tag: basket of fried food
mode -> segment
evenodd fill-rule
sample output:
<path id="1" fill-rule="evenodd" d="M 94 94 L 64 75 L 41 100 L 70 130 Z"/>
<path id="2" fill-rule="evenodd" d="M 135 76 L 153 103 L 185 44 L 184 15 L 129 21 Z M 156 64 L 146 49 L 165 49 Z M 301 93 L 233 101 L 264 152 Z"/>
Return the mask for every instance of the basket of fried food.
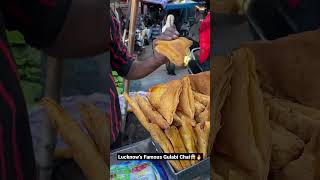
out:
<path id="1" fill-rule="evenodd" d="M 207 150 L 210 127 L 209 109 L 210 107 L 210 98 L 209 93 L 205 94 L 196 90 L 204 86 L 208 86 L 210 73 L 206 72 L 195 75 L 184 76 L 181 80 L 173 80 L 165 84 L 158 84 L 149 89 L 148 97 L 144 97 L 137 95 L 133 97 L 129 97 L 128 94 L 124 93 L 124 97 L 128 102 L 133 112 L 139 121 L 150 134 L 154 142 L 158 144 L 164 153 L 203 153 L 203 159 L 207 158 Z M 198 163 L 198 160 L 170 160 L 169 162 L 175 171 L 177 173 Z M 201 81 L 195 83 L 196 77 L 201 78 Z"/>

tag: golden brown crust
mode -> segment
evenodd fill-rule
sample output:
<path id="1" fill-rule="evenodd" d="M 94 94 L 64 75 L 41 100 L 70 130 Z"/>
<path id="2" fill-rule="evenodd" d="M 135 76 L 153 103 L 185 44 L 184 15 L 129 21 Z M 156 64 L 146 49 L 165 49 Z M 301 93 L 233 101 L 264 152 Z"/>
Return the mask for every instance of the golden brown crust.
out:
<path id="1" fill-rule="evenodd" d="M 197 116 L 202 112 L 204 111 L 206 107 L 201 103 L 200 102 L 195 100 L 195 116 Z"/>
<path id="2" fill-rule="evenodd" d="M 87 179 L 97 180 L 101 180 L 105 179 L 106 168 L 109 168 L 101 156 L 89 137 L 82 131 L 80 127 L 63 108 L 54 101 L 48 98 L 41 99 L 40 105 L 44 107 L 47 111 L 48 117 L 61 136 L 63 140 L 69 147 L 72 153 L 73 158 L 79 166 L 83 172 Z"/>
<path id="3" fill-rule="evenodd" d="M 161 97 L 161 105 L 158 110 L 163 117 L 165 118 L 169 125 L 171 125 L 173 121 L 173 116 L 177 109 L 177 107 L 179 102 L 179 98 L 182 90 L 182 86 L 181 81 L 177 80 L 173 80 L 168 83 L 168 87 Z"/>
<path id="4" fill-rule="evenodd" d="M 149 126 L 149 132 L 154 141 L 159 144 L 161 148 L 164 152 L 165 153 L 174 153 L 174 150 L 172 145 L 170 141 L 165 134 L 157 124 L 150 123 Z M 168 162 L 172 165 L 176 172 L 178 172 L 182 170 L 183 169 L 182 166 L 179 161 L 175 160 L 171 160 Z"/>
<path id="5" fill-rule="evenodd" d="M 195 114 L 195 103 L 194 98 L 191 87 L 190 81 L 188 77 L 184 77 L 182 80 L 182 91 L 180 97 L 180 101 L 178 105 L 178 109 L 188 116 L 189 118 L 193 119 Z"/>
<path id="6" fill-rule="evenodd" d="M 107 154 L 110 154 L 109 148 L 110 144 L 109 139 L 109 133 L 110 131 L 108 130 L 109 126 L 109 120 L 106 115 L 106 113 L 105 113 L 92 104 L 84 103 L 80 103 L 79 106 L 80 113 L 81 119 L 83 123 L 88 131 L 89 135 L 96 145 L 101 155 L 104 159 L 107 164 L 109 163 L 109 155 Z"/>
<path id="7" fill-rule="evenodd" d="M 123 95 L 126 100 L 129 104 L 131 106 L 132 110 L 139 121 L 144 127 L 144 128 L 148 130 L 148 124 L 150 123 L 147 119 L 137 103 L 132 100 L 126 92 L 124 92 Z"/>
<path id="8" fill-rule="evenodd" d="M 194 91 L 193 93 L 194 95 L 195 100 L 198 101 L 206 107 L 210 104 L 210 96 L 205 95 Z"/>
<path id="9" fill-rule="evenodd" d="M 166 135 L 170 141 L 173 146 L 175 153 L 187 153 L 187 151 L 184 144 L 183 145 L 183 141 L 178 130 L 175 126 L 170 126 L 170 128 L 166 129 L 165 132 Z M 180 162 L 182 166 L 184 169 L 191 166 L 191 165 L 190 161 L 186 160 L 180 160 Z"/>
<path id="10" fill-rule="evenodd" d="M 152 138 L 157 142 L 165 153 L 174 153 L 174 150 L 169 140 L 165 134 L 157 124 L 150 123 L 149 126 L 149 133 L 150 133 Z"/>
<path id="11" fill-rule="evenodd" d="M 211 122 L 207 121 L 204 123 L 204 127 L 201 127 L 201 124 L 197 124 L 195 128 L 195 132 L 197 136 L 198 141 L 197 148 L 198 146 L 198 151 L 199 153 L 203 153 L 203 157 L 206 158 L 207 156 L 207 151 L 208 141 L 210 129 L 210 123 Z"/>
<path id="12" fill-rule="evenodd" d="M 156 85 L 149 89 L 149 95 L 148 99 L 150 103 L 155 109 L 159 109 L 159 108 L 161 104 L 161 97 L 165 91 L 166 91 L 168 86 L 166 85 L 168 84 L 160 84 Z"/>
<path id="13" fill-rule="evenodd" d="M 175 113 L 173 117 L 174 121 L 173 119 L 173 125 L 177 126 L 177 127 L 181 126 L 181 121 L 182 121 L 180 117 Z"/>
<path id="14" fill-rule="evenodd" d="M 209 106 L 208 106 L 203 110 L 205 111 L 201 112 L 198 116 L 195 117 L 197 118 L 195 118 L 198 123 L 202 123 L 206 121 L 209 121 L 209 108 L 208 110 Z"/>
<path id="15" fill-rule="evenodd" d="M 197 73 L 199 74 L 194 74 L 187 76 L 189 77 L 192 88 L 193 91 L 210 96 L 210 84 L 211 80 L 210 75 L 210 71 L 205 71 L 207 72 Z"/>
<path id="16" fill-rule="evenodd" d="M 196 145 L 196 137 L 192 127 L 189 123 L 185 122 L 182 122 L 182 126 L 179 127 L 179 131 L 181 136 L 183 140 L 183 142 L 189 154 L 190 153 L 195 153 L 197 152 Z M 192 166 L 193 165 L 196 164 L 197 161 L 191 161 Z"/>
<path id="17" fill-rule="evenodd" d="M 151 122 L 158 125 L 163 129 L 165 129 L 169 128 L 169 125 L 167 121 L 163 118 L 159 112 L 153 110 L 151 104 L 145 99 L 141 96 L 135 96 L 135 98 L 139 106 L 144 114 L 149 120 Z"/>
<path id="18" fill-rule="evenodd" d="M 177 111 L 176 114 L 180 117 L 182 121 L 185 121 L 189 123 L 193 126 L 195 126 L 196 125 L 196 121 L 195 120 L 190 118 L 183 113 L 179 111 Z"/>

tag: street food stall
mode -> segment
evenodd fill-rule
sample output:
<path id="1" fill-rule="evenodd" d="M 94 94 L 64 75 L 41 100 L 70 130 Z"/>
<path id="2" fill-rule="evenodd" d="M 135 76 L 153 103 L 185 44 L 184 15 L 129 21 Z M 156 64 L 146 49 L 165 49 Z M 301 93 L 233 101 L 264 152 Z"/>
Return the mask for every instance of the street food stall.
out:
<path id="1" fill-rule="evenodd" d="M 123 143 L 128 145 L 117 149 L 112 150 L 110 157 L 110 166 L 111 179 L 118 179 L 131 177 L 139 175 L 130 172 L 136 168 L 142 168 L 141 172 L 144 177 L 166 179 L 210 179 L 210 159 L 207 154 L 209 131 L 209 113 L 210 93 L 208 87 L 210 77 L 210 73 L 204 71 L 200 65 L 199 54 L 195 54 L 196 51 L 200 51 L 202 47 L 192 47 L 195 41 L 186 36 L 181 35 L 178 39 L 171 41 L 161 41 L 153 48 L 160 53 L 168 57 L 171 63 L 180 68 L 178 71 L 184 71 L 183 75 L 171 76 L 170 80 L 148 87 L 148 91 L 132 92 L 127 91 L 119 98 L 124 115 L 126 113 L 125 132 L 129 133 L 127 140 L 123 139 Z M 192 160 L 175 160 L 171 159 L 153 160 L 124 160 L 118 157 L 123 154 L 144 156 L 146 153 L 163 157 L 163 153 L 202 153 L 198 160 L 195 158 Z M 166 11 L 174 9 L 192 9 L 205 3 L 190 1 L 186 2 L 163 4 L 163 10 Z M 139 9 L 134 6 L 139 4 L 132 1 L 130 7 L 130 23 L 132 28 L 135 19 L 134 15 L 141 15 L 133 13 L 132 9 Z M 165 25 L 174 25 L 168 21 L 170 14 L 165 14 L 161 28 Z M 129 43 L 130 41 L 130 34 L 136 30 L 129 28 Z M 143 3 L 155 3 L 150 1 L 143 1 Z M 147 46 L 144 51 L 150 51 Z M 200 26 L 196 33 L 200 33 Z M 183 22 L 189 19 L 184 17 Z M 192 65 L 193 61 L 197 62 Z M 206 59 L 210 59 L 207 55 Z"/>
<path id="2" fill-rule="evenodd" d="M 139 12 L 140 2 L 129 0 L 130 4 L 122 3 L 117 7 L 119 11 L 117 15 L 119 21 L 128 18 L 124 23 L 119 22 L 124 26 L 122 39 L 130 54 L 137 54 L 140 60 L 153 54 L 154 50 L 167 57 L 175 67 L 175 75 L 166 74 L 166 66 L 162 66 L 148 77 L 137 81 L 126 81 L 113 71 L 110 75 L 117 87 L 122 119 L 117 130 L 123 133 L 124 137 L 120 139 L 122 147 L 110 150 L 110 139 L 113 135 L 108 127 L 111 118 L 106 114 L 109 110 L 111 96 L 117 93 L 105 94 L 104 90 L 103 81 L 95 81 L 106 75 L 103 62 L 109 55 L 103 55 L 78 62 L 76 66 L 71 66 L 71 62 L 44 56 L 46 74 L 44 97 L 29 109 L 30 126 L 36 160 L 40 170 L 40 179 L 50 179 L 59 180 L 64 178 L 71 179 L 105 179 L 107 175 L 113 179 L 122 179 L 129 174 L 122 173 L 133 169 L 137 170 L 146 169 L 145 173 L 157 179 L 210 179 L 210 158 L 207 152 L 209 131 L 209 87 L 210 71 L 202 65 L 209 62 L 209 42 L 193 36 L 194 35 L 207 34 L 204 39 L 208 40 L 210 31 L 210 14 L 207 8 L 202 2 L 188 1 L 189 2 L 169 3 L 162 9 L 168 13 L 161 19 L 161 29 L 166 25 L 174 26 L 169 19 L 171 10 L 189 9 L 188 13 L 183 13 L 181 20 L 182 24 L 190 22 L 194 30 L 189 35 L 182 33 L 177 39 L 170 41 L 159 41 L 154 47 L 152 42 L 156 36 L 145 36 L 150 42 L 140 44 L 139 39 L 142 34 L 140 21 L 144 23 L 144 18 L 140 18 L 143 13 Z M 157 161 L 151 160 L 142 160 L 136 161 L 117 158 L 120 153 L 149 153 L 157 154 L 162 157 L 167 153 L 171 153 L 170 158 Z M 83 70 L 88 71 L 88 74 L 78 73 Z M 92 87 L 93 81 L 97 82 L 98 86 Z M 178 154 L 183 154 L 177 159 L 172 159 Z M 155 98 L 157 103 L 150 99 L 151 96 Z M 70 88 L 68 92 L 65 92 L 65 88 Z M 201 12 L 201 18 L 196 12 Z M 150 29 L 156 26 L 146 26 Z M 72 83 L 67 79 L 73 79 Z M 174 21 L 179 22 L 180 18 Z M 121 9 L 124 13 L 120 14 Z"/>

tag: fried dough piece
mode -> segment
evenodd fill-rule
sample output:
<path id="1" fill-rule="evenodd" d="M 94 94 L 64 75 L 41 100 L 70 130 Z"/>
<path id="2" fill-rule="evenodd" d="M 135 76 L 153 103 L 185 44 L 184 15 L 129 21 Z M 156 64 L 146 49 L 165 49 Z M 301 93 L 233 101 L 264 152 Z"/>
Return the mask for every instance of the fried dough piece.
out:
<path id="1" fill-rule="evenodd" d="M 193 91 L 209 96 L 210 96 L 210 84 L 211 80 L 210 75 L 210 71 L 206 71 L 204 72 L 200 72 L 202 73 L 188 75 L 188 76 L 190 80 L 191 86 Z M 215 69 L 214 71 L 216 71 Z"/>
<path id="2" fill-rule="evenodd" d="M 205 127 L 201 127 L 201 124 L 197 124 L 195 128 L 194 127 L 197 138 L 197 142 L 198 151 L 199 153 L 203 153 L 203 158 L 206 158 L 207 156 L 207 151 L 208 141 L 210 129 L 210 123 L 209 121 L 205 121 L 204 126 Z"/>
<path id="3" fill-rule="evenodd" d="M 195 114 L 195 105 L 193 93 L 191 88 L 190 79 L 186 76 L 187 77 L 183 77 L 182 82 L 182 91 L 180 97 L 180 101 L 177 108 L 185 114 L 190 118 L 193 119 Z"/>
<path id="4" fill-rule="evenodd" d="M 210 96 L 205 95 L 197 92 L 193 91 L 194 97 L 196 101 L 198 101 L 206 107 L 210 104 Z"/>
<path id="5" fill-rule="evenodd" d="M 174 149 L 175 153 L 187 153 L 187 151 L 184 144 L 183 145 L 183 141 L 178 130 L 175 126 L 170 126 L 170 128 L 166 129 L 165 132 L 166 135 L 172 144 Z M 189 160 L 180 160 L 181 166 L 182 164 L 183 169 L 187 168 L 191 166 L 191 164 Z"/>
<path id="6" fill-rule="evenodd" d="M 177 112 L 178 115 L 176 115 L 180 118 L 180 122 L 181 126 L 183 125 L 185 127 L 189 128 L 189 132 L 193 133 L 191 135 L 191 136 L 196 144 L 197 144 L 197 137 L 193 129 L 193 126 L 197 125 L 195 124 L 197 123 L 193 120 L 192 120 L 188 117 L 182 113 L 181 112 Z"/>
<path id="7" fill-rule="evenodd" d="M 183 113 L 179 111 L 177 111 L 176 114 L 180 117 L 182 121 L 186 121 L 190 123 L 193 127 L 196 125 L 196 121 L 195 120 L 190 118 Z"/>
<path id="8" fill-rule="evenodd" d="M 209 121 L 209 113 L 210 109 L 209 108 L 210 106 L 209 105 L 203 110 L 205 111 L 201 112 L 198 116 L 197 115 L 195 119 L 198 123 L 202 123 L 206 121 Z"/>
<path id="9" fill-rule="evenodd" d="M 207 142 L 209 137 L 210 131 L 210 121 L 205 121 L 204 125 L 204 129 L 205 137 L 207 138 Z"/>
<path id="10" fill-rule="evenodd" d="M 160 146 L 164 152 L 165 153 L 174 153 L 174 150 L 170 141 L 165 134 L 157 124 L 150 123 L 149 126 L 149 132 L 151 135 L 154 141 L 156 141 Z M 180 171 L 183 169 L 179 161 L 175 160 L 169 160 L 170 164 L 172 165 L 176 172 Z"/>
<path id="11" fill-rule="evenodd" d="M 182 125 L 179 127 L 179 131 L 181 136 L 183 140 L 183 142 L 189 154 L 190 153 L 195 153 L 197 152 L 196 145 L 196 140 L 195 142 L 196 137 L 192 127 L 191 124 L 185 121 L 182 121 Z M 197 163 L 197 161 L 195 160 L 191 160 L 191 164 L 193 165 Z"/>
<path id="12" fill-rule="evenodd" d="M 150 123 L 147 119 L 137 103 L 132 100 L 126 92 L 124 92 L 123 95 L 126 100 L 126 102 L 127 100 L 130 106 L 131 106 L 132 110 L 139 121 L 144 127 L 147 131 Z"/>
<path id="13" fill-rule="evenodd" d="M 102 111 L 98 108 L 92 104 L 84 103 L 82 103 L 78 105 L 79 107 L 81 119 L 83 123 L 88 131 L 89 135 L 96 145 L 102 157 L 104 157 L 105 163 L 109 164 L 109 153 L 110 155 L 109 146 L 110 146 L 109 137 L 110 132 L 108 129 L 109 121 L 107 117 L 105 112 Z"/>
<path id="14" fill-rule="evenodd" d="M 320 136 L 319 131 L 316 131 L 309 142 L 305 147 L 301 156 L 297 159 L 288 163 L 281 171 L 280 173 L 276 175 L 273 179 L 278 180 L 318 180 L 320 167 L 318 166 L 320 162 L 317 162 L 319 156 L 320 148 Z"/>
<path id="15" fill-rule="evenodd" d="M 270 167 L 270 173 L 268 174 L 273 174 L 279 171 L 285 167 L 288 163 L 299 158 L 299 157 L 303 151 L 305 145 L 303 141 L 295 135 L 278 124 L 272 120 L 270 120 L 270 124 L 272 129 L 272 151 Z"/>
<path id="16" fill-rule="evenodd" d="M 150 123 L 149 126 L 149 132 L 154 140 L 157 142 L 165 153 L 174 153 L 174 150 L 169 140 L 164 133 L 160 127 L 156 124 Z"/>
<path id="17" fill-rule="evenodd" d="M 155 50 L 159 53 L 165 56 L 174 64 L 178 66 L 183 66 L 184 64 L 184 58 L 190 54 L 190 49 L 189 49 L 193 43 L 193 42 L 183 37 L 178 37 L 180 38 L 170 41 L 161 40 L 157 41 L 157 46 L 156 44 Z"/>
<path id="18" fill-rule="evenodd" d="M 104 180 L 106 175 L 106 171 L 108 167 L 101 156 L 91 140 L 82 130 L 80 127 L 63 108 L 54 101 L 49 98 L 43 98 L 39 104 L 45 108 L 49 118 L 53 125 L 61 136 L 63 140 L 68 146 L 72 154 L 72 156 L 75 161 L 79 166 L 87 179 L 96 180 Z"/>
<path id="19" fill-rule="evenodd" d="M 175 113 L 173 117 L 173 125 L 177 126 L 177 127 L 181 126 L 181 118 Z"/>
<path id="20" fill-rule="evenodd" d="M 151 105 L 146 99 L 141 96 L 136 95 L 135 97 L 136 101 L 144 114 L 149 120 L 151 122 L 160 126 L 162 128 L 160 129 L 165 129 L 169 128 L 169 125 L 167 121 L 163 118 L 159 112 L 153 110 Z"/>
<path id="21" fill-rule="evenodd" d="M 161 102 L 161 97 L 165 91 L 166 91 L 168 86 L 166 85 L 168 84 L 159 84 L 157 85 L 156 85 L 149 89 L 149 91 L 150 95 L 149 95 L 148 99 L 150 103 L 156 110 L 160 108 Z"/>
<path id="22" fill-rule="evenodd" d="M 182 89 L 182 85 L 181 81 L 177 80 L 173 80 L 168 83 L 168 86 L 166 90 L 161 97 L 161 105 L 158 110 L 163 117 L 165 118 L 169 125 L 171 125 L 173 121 L 173 116 L 177 109 L 178 103 L 179 103 L 179 99 Z"/>
<path id="23" fill-rule="evenodd" d="M 197 116 L 202 112 L 204 111 L 206 107 L 198 101 L 195 101 L 195 116 Z"/>

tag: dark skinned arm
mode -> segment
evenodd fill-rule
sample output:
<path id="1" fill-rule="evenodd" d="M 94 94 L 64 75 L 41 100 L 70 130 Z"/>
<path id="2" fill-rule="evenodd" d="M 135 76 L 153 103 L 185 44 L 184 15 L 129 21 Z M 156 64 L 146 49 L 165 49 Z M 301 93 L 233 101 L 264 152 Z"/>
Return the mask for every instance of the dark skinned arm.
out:
<path id="1" fill-rule="evenodd" d="M 131 80 L 135 80 L 140 79 L 148 75 L 161 66 L 167 62 L 166 58 L 160 57 L 156 57 L 155 56 L 148 58 L 149 59 L 143 61 L 135 60 L 132 65 L 126 77 L 126 79 Z"/>
<path id="2" fill-rule="evenodd" d="M 141 61 L 135 60 L 131 66 L 131 67 L 125 79 L 132 80 L 140 79 L 148 75 L 154 71 L 162 65 L 168 62 L 168 59 L 164 56 L 160 54 L 156 51 L 154 49 L 154 56 L 149 58 L 145 61 Z M 154 41 L 153 46 L 154 48 L 156 45 L 158 40 L 164 40 L 169 41 L 178 38 L 179 33 L 177 32 L 175 28 L 167 28 L 165 32 L 161 35 Z"/>

